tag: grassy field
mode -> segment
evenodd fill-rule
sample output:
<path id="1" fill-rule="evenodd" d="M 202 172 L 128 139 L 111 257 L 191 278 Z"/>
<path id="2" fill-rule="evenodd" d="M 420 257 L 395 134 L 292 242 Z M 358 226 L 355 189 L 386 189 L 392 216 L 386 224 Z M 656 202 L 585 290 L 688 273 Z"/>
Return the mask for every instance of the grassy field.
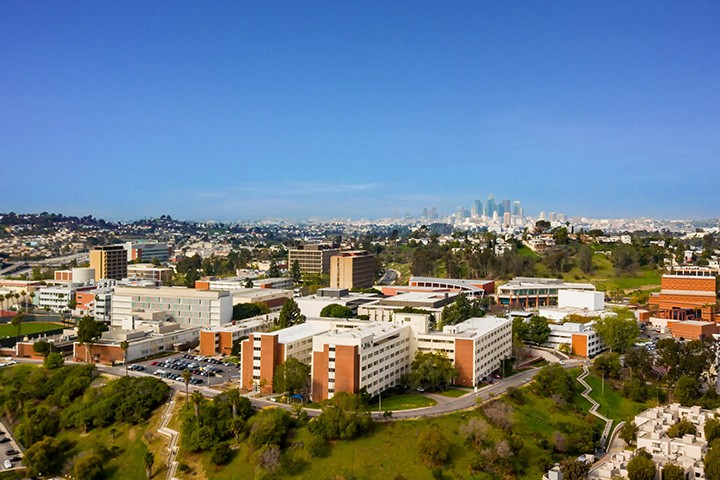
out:
<path id="1" fill-rule="evenodd" d="M 21 336 L 35 334 L 57 329 L 63 328 L 63 324 L 38 322 L 21 323 Z M 11 337 L 15 337 L 17 334 L 17 328 L 9 323 L 0 325 L 0 338 Z"/>
<path id="2" fill-rule="evenodd" d="M 392 479 L 399 474 L 408 479 L 429 480 L 433 478 L 431 470 L 420 461 L 417 439 L 422 431 L 435 427 L 441 431 L 450 445 L 450 459 L 444 469 L 444 479 L 488 480 L 496 477 L 487 472 L 471 475 L 469 466 L 476 454 L 465 442 L 460 433 L 460 426 L 482 414 L 476 409 L 438 417 L 376 423 L 371 434 L 355 440 L 332 442 L 328 454 L 320 458 L 309 458 L 303 447 L 307 442 L 309 434 L 307 427 L 300 428 L 288 441 L 283 456 L 284 470 L 270 479 L 320 480 L 347 479 L 363 480 L 380 479 Z M 546 467 L 562 457 L 555 457 L 546 449 L 554 434 L 568 424 L 580 426 L 595 421 L 593 416 L 586 420 L 589 403 L 578 395 L 571 404 L 561 405 L 554 399 L 539 397 L 524 387 L 524 400 L 520 405 L 504 397 L 500 400 L 510 406 L 513 425 L 511 431 L 523 438 L 524 446 L 517 456 L 526 459 L 527 467 L 523 473 L 512 478 L 533 480 L 541 477 Z M 179 472 L 178 477 L 184 480 L 215 480 L 250 479 L 255 477 L 255 466 L 245 441 L 235 446 L 235 455 L 230 464 L 224 467 L 216 467 L 210 461 L 210 453 L 194 454 L 181 450 L 179 459 L 190 466 L 191 472 Z M 502 435 L 496 427 L 492 427 L 486 436 L 496 442 Z M 290 462 L 296 466 L 288 472 L 287 467 Z M 572 371 L 575 377 L 581 372 L 579 368 Z M 450 391 L 463 392 L 462 388 Z"/>
<path id="3" fill-rule="evenodd" d="M 370 405 L 371 410 L 376 411 L 380 408 L 383 411 L 389 411 L 403 410 L 426 407 L 437 405 L 436 401 L 428 397 L 422 395 L 409 393 L 410 394 L 393 394 L 382 398 L 382 405 L 380 406 L 377 402 Z"/>
<path id="4" fill-rule="evenodd" d="M 586 378 L 586 382 L 590 385 L 593 390 L 589 395 L 602 406 L 598 412 L 618 422 L 631 419 L 637 414 L 650 407 L 650 403 L 642 403 L 634 402 L 624 397 L 617 391 L 612 389 L 606 381 L 604 390 L 603 391 L 601 379 L 591 374 Z"/>
<path id="5" fill-rule="evenodd" d="M 438 392 L 438 394 L 447 397 L 458 398 L 464 395 L 473 391 L 472 389 L 454 387 L 444 391 Z"/>

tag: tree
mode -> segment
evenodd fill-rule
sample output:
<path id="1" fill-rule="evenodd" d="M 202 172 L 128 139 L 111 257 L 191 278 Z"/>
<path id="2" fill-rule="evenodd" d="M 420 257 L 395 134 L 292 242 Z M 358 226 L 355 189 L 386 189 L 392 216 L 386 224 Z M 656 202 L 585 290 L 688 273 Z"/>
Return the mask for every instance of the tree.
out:
<path id="1" fill-rule="evenodd" d="M 355 395 L 345 392 L 337 392 L 333 398 L 325 401 L 322 408 L 322 412 L 310 425 L 310 430 L 328 440 L 340 439 L 349 440 L 358 437 L 370 429 L 372 425 L 372 420 L 367 406 L 361 395 Z"/>
<path id="2" fill-rule="evenodd" d="M 24 315 L 24 314 L 20 312 L 13 316 L 11 320 L 11 324 L 16 327 L 17 334 L 16 341 L 19 342 L 21 334 Z"/>
<path id="3" fill-rule="evenodd" d="M 51 350 L 51 345 L 49 342 L 43 341 L 37 341 L 33 343 L 33 351 L 43 356 L 43 357 L 47 357 Z"/>
<path id="4" fill-rule="evenodd" d="M 270 310 L 267 304 L 263 302 L 255 302 L 251 303 L 241 303 L 233 306 L 232 320 L 241 320 L 265 314 L 270 313 Z"/>
<path id="5" fill-rule="evenodd" d="M 618 353 L 610 352 L 606 352 L 596 358 L 593 363 L 593 369 L 596 375 L 611 378 L 619 378 L 621 368 L 620 357 Z"/>
<path id="6" fill-rule="evenodd" d="M 154 454 L 151 452 L 146 452 L 144 458 L 144 464 L 146 472 L 146 476 L 149 480 L 152 476 L 152 468 L 154 464 L 155 460 Z"/>
<path id="7" fill-rule="evenodd" d="M 320 315 L 322 317 L 343 318 L 347 319 L 353 317 L 353 312 L 351 308 L 338 304 L 334 303 L 326 306 L 321 310 Z"/>
<path id="8" fill-rule="evenodd" d="M 667 435 L 672 438 L 681 438 L 687 434 L 695 435 L 697 432 L 696 426 L 693 423 L 686 419 L 682 419 L 670 427 L 667 432 Z"/>
<path id="9" fill-rule="evenodd" d="M 651 355 L 647 348 L 639 347 L 635 347 L 627 350 L 625 356 L 625 364 L 630 370 L 631 376 L 639 378 L 646 381 L 650 373 L 653 365 L 653 360 Z"/>
<path id="10" fill-rule="evenodd" d="M 287 299 L 284 303 L 279 315 L 274 324 L 281 329 L 300 324 L 305 323 L 306 317 L 301 312 L 297 302 L 293 299 Z"/>
<path id="11" fill-rule="evenodd" d="M 592 249 L 585 245 L 578 248 L 577 257 L 578 265 L 581 270 L 586 274 L 591 274 L 593 270 L 592 260 L 593 258 L 593 253 Z"/>
<path id="12" fill-rule="evenodd" d="M 45 475 L 53 475 L 61 472 L 64 462 L 64 449 L 62 444 L 57 440 L 51 437 L 47 437 L 31 445 L 25 453 L 23 460 L 24 464 L 28 467 L 28 474 L 35 477 L 41 473 Z"/>
<path id="13" fill-rule="evenodd" d="M 191 394 L 190 398 L 194 405 L 194 411 L 197 423 L 199 423 L 200 419 L 200 406 L 204 400 L 204 397 L 201 392 L 195 391 Z"/>
<path id="14" fill-rule="evenodd" d="M 478 417 L 473 417 L 465 424 L 460 424 L 459 431 L 460 435 L 472 446 L 477 450 L 481 448 L 487 437 L 490 427 L 486 421 Z"/>
<path id="15" fill-rule="evenodd" d="M 290 276 L 293 280 L 294 284 L 298 284 L 300 281 L 302 277 L 299 262 L 296 258 L 292 263 L 289 270 L 289 274 Z"/>
<path id="16" fill-rule="evenodd" d="M 629 446 L 634 444 L 636 440 L 637 434 L 639 429 L 638 428 L 634 421 L 629 421 L 624 424 L 619 433 L 619 437 Z"/>
<path id="17" fill-rule="evenodd" d="M 720 420 L 714 418 L 710 418 L 705 421 L 704 427 L 704 431 L 706 439 L 708 445 L 712 444 L 714 440 L 720 438 Z"/>
<path id="18" fill-rule="evenodd" d="M 77 480 L 98 480 L 102 478 L 104 462 L 100 455 L 94 453 L 90 453 L 79 458 L 75 463 L 73 467 L 73 471 Z"/>
<path id="19" fill-rule="evenodd" d="M 216 465 L 226 465 L 232 458 L 233 453 L 228 443 L 226 442 L 222 442 L 217 444 L 212 448 L 211 453 L 211 462 Z"/>
<path id="20" fill-rule="evenodd" d="M 311 367 L 299 361 L 295 358 L 289 358 L 283 363 L 277 366 L 273 378 L 273 388 L 275 392 L 286 392 L 291 395 L 299 392 L 306 393 L 309 387 L 309 378 Z"/>
<path id="21" fill-rule="evenodd" d="M 258 449 L 265 445 L 275 445 L 280 446 L 284 441 L 289 429 L 291 421 L 291 416 L 286 410 L 278 408 L 270 408 L 261 411 L 253 417 L 248 440 L 250 444 L 254 449 Z"/>
<path id="22" fill-rule="evenodd" d="M 627 463 L 628 479 L 631 480 L 655 480 L 656 472 L 655 464 L 652 459 L 644 455 L 636 455 Z"/>
<path id="23" fill-rule="evenodd" d="M 186 395 L 186 408 L 188 407 L 189 401 L 189 383 L 192 377 L 192 376 L 191 372 L 187 369 L 185 369 L 181 372 L 181 376 L 183 381 L 185 385 Z"/>
<path id="24" fill-rule="evenodd" d="M 129 342 L 126 340 L 124 340 L 120 342 L 120 346 L 123 352 L 123 358 L 125 369 L 125 375 L 127 375 L 127 351 L 129 347 Z"/>
<path id="25" fill-rule="evenodd" d="M 410 384 L 415 388 L 445 388 L 453 383 L 454 379 L 458 377 L 458 372 L 451 361 L 444 352 L 424 352 L 418 351 L 411 365 L 410 374 Z"/>
<path id="26" fill-rule="evenodd" d="M 710 447 L 703 460 L 705 471 L 706 480 L 720 480 L 720 442 L 716 441 L 710 445 Z"/>
<path id="27" fill-rule="evenodd" d="M 87 344 L 86 355 L 86 362 L 90 363 L 92 344 L 101 337 L 103 331 L 107 331 L 107 326 L 100 322 L 95 321 L 91 316 L 83 316 L 78 324 L 77 330 L 78 342 L 80 345 Z"/>
<path id="28" fill-rule="evenodd" d="M 421 461 L 430 467 L 442 466 L 446 463 L 449 457 L 449 443 L 437 427 L 434 427 L 422 430 L 418 437 L 417 443 Z"/>
<path id="29" fill-rule="evenodd" d="M 245 288 L 250 289 L 254 287 L 254 283 L 252 279 L 251 278 L 247 278 L 244 285 Z"/>
<path id="30" fill-rule="evenodd" d="M 578 460 L 575 458 L 566 458 L 560 462 L 560 471 L 561 471 L 563 480 L 584 480 L 589 472 L 590 465 L 585 462 Z"/>
<path id="31" fill-rule="evenodd" d="M 675 396 L 678 402 L 685 406 L 692 406 L 700 396 L 698 381 L 694 378 L 686 375 L 683 375 L 677 380 L 675 390 Z"/>
<path id="32" fill-rule="evenodd" d="M 276 278 L 280 276 L 280 271 L 276 262 L 275 259 L 271 259 L 269 268 L 267 272 L 268 277 L 272 278 Z"/>
<path id="33" fill-rule="evenodd" d="M 571 401 L 575 394 L 574 385 L 574 381 L 571 375 L 559 364 L 553 363 L 542 368 L 533 378 L 532 388 L 539 394 L 548 397 L 553 395 L 557 395 L 567 401 Z"/>
<path id="34" fill-rule="evenodd" d="M 614 311 L 616 315 L 611 315 L 597 319 L 594 325 L 595 330 L 602 340 L 605 345 L 607 345 L 611 352 L 615 352 L 622 353 L 634 343 L 640 332 L 638 325 L 633 313 L 626 308 L 616 308 Z"/>
<path id="35" fill-rule="evenodd" d="M 533 315 L 530 319 L 527 325 L 527 331 L 525 340 L 536 345 L 541 345 L 545 343 L 549 337 L 551 331 L 546 318 L 538 315 Z"/>
<path id="36" fill-rule="evenodd" d="M 250 400 L 240 394 L 239 389 L 235 388 L 227 391 L 226 394 L 227 398 L 231 405 L 233 418 L 239 418 L 243 420 L 246 420 L 252 416 L 254 412 Z"/>
<path id="37" fill-rule="evenodd" d="M 673 463 L 668 463 L 663 466 L 662 472 L 662 480 L 685 480 L 685 473 L 684 469 L 677 465 Z"/>
<path id="38" fill-rule="evenodd" d="M 61 353 L 57 352 L 52 352 L 43 360 L 43 364 L 46 368 L 51 369 L 56 369 L 62 367 L 64 364 L 64 358 Z"/>
<path id="39" fill-rule="evenodd" d="M 469 300 L 464 292 L 460 292 L 456 297 L 454 302 L 445 306 L 442 312 L 442 320 L 445 325 L 453 325 L 464 321 L 473 317 L 481 317 L 485 315 L 485 305 L 482 299 Z"/>

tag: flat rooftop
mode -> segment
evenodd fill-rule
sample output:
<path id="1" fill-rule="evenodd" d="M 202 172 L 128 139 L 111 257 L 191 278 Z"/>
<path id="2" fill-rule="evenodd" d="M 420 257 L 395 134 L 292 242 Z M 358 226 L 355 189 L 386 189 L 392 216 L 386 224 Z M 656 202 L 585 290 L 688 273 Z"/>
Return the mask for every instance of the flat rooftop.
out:
<path id="1" fill-rule="evenodd" d="M 488 316 L 483 317 L 474 317 L 464 321 L 456 325 L 459 331 L 455 336 L 459 338 L 471 338 L 477 336 L 482 336 L 507 323 L 513 323 L 510 319 L 504 317 Z"/>

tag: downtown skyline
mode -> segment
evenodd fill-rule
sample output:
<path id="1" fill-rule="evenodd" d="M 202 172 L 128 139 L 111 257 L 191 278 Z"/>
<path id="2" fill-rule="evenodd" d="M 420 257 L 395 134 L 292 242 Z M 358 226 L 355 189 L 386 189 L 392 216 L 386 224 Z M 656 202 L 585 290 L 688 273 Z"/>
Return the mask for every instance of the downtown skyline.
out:
<path id="1" fill-rule="evenodd" d="M 720 147 L 720 96 L 715 82 L 720 72 L 715 50 L 720 34 L 714 26 L 720 7 L 710 1 L 681 5 L 661 1 L 650 5 L 548 3 L 499 5 L 461 2 L 449 6 L 415 5 L 409 3 L 237 5 L 229 2 L 201 6 L 181 1 L 170 6 L 135 2 L 121 4 L 17 2 L 0 6 L 0 53 L 6 74 L 0 80 L 0 161 L 4 168 L 0 202 L 3 211 L 30 212 L 52 211 L 117 220 L 167 215 L 185 219 L 238 220 L 264 218 L 379 218 L 407 212 L 416 215 L 428 205 L 448 214 L 491 192 L 522 200 L 527 215 L 553 211 L 596 218 L 639 217 L 697 219 L 719 217 L 720 199 L 714 192 Z"/>

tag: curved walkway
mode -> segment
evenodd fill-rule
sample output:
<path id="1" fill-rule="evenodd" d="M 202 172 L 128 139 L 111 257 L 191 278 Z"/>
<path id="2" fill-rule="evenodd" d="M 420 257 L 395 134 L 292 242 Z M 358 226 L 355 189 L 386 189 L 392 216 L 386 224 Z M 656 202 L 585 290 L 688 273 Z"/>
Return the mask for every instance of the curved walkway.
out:
<path id="1" fill-rule="evenodd" d="M 581 383 L 585 388 L 581 395 L 592 404 L 589 413 L 595 416 L 606 422 L 600 441 L 600 448 L 604 451 L 610 432 L 612 426 L 613 420 L 608 418 L 597 412 L 600 406 L 598 402 L 597 402 L 588 395 L 593 389 L 585 382 L 585 378 L 589 375 L 589 370 L 587 366 L 583 364 L 583 373 L 577 377 L 577 381 Z"/>

